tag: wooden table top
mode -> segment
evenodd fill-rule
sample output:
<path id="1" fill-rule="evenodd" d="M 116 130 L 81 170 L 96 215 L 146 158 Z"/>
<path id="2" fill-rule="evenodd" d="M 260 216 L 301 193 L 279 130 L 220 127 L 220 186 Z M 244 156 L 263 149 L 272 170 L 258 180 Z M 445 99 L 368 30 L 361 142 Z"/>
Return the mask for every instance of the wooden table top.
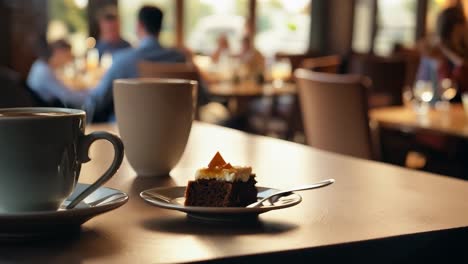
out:
<path id="1" fill-rule="evenodd" d="M 224 97 L 248 97 L 269 96 L 273 96 L 291 94 L 296 94 L 296 85 L 293 83 L 284 83 L 284 86 L 280 88 L 276 88 L 270 83 L 260 85 L 252 81 L 247 81 L 245 82 L 241 82 L 237 84 L 230 82 L 224 82 L 212 83 L 208 85 L 208 89 L 209 93 L 215 96 Z"/>
<path id="2" fill-rule="evenodd" d="M 402 106 L 378 108 L 370 111 L 370 119 L 380 124 L 380 126 L 403 130 L 423 130 L 463 137 L 468 137 L 468 117 L 465 113 L 462 104 L 452 104 L 449 111 L 445 111 L 431 109 L 427 115 L 417 115 L 412 108 Z"/>
<path id="3" fill-rule="evenodd" d="M 171 177 L 159 178 L 138 178 L 126 160 L 115 177 L 105 185 L 130 193 L 130 201 L 123 207 L 95 218 L 84 224 L 78 237 L 55 241 L 42 241 L 31 244 L 8 244 L 0 246 L 0 262 L 75 263 L 157 263 L 201 261 L 246 256 L 265 258 L 271 253 L 277 261 L 280 253 L 302 252 L 300 257 L 315 258 L 306 252 L 332 247 L 331 256 L 336 256 L 341 245 L 357 244 L 381 238 L 415 236 L 408 245 L 418 245 L 418 233 L 468 226 L 468 204 L 465 197 L 468 192 L 468 182 L 325 152 L 301 145 L 270 138 L 249 135 L 242 132 L 200 123 L 194 123 L 187 148 L 179 164 L 171 173 Z M 326 188 L 301 193 L 303 201 L 297 206 L 260 215 L 260 225 L 247 227 L 225 226 L 214 226 L 188 221 L 183 213 L 149 206 L 137 196 L 142 190 L 159 186 L 185 185 L 193 176 L 195 169 L 206 164 L 214 153 L 219 150 L 232 164 L 251 164 L 258 176 L 258 186 L 285 188 L 335 177 L 336 183 Z M 80 182 L 90 182 L 106 168 L 111 159 L 112 148 L 104 142 L 96 142 L 89 153 L 93 161 L 83 166 Z M 116 131 L 113 126 L 90 126 L 88 130 Z M 378 249 L 381 244 L 376 243 L 366 255 Z M 394 256 L 397 252 L 393 247 L 388 256 Z"/>
<path id="4" fill-rule="evenodd" d="M 78 74 L 72 78 L 68 78 L 63 75 L 63 73 L 58 72 L 56 77 L 63 82 L 65 86 L 72 90 L 79 91 L 89 90 L 96 87 L 99 83 L 105 73 L 104 69 L 99 68 L 92 71 L 87 71 L 81 74 Z"/>

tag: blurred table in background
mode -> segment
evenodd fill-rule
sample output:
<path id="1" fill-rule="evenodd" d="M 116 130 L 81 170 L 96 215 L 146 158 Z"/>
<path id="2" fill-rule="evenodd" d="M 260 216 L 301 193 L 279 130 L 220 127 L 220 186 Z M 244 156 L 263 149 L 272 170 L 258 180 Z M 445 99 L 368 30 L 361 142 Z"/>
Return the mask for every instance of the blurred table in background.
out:
<path id="1" fill-rule="evenodd" d="M 231 82 L 222 82 L 209 85 L 208 89 L 211 94 L 215 96 L 222 97 L 230 98 L 235 97 L 248 97 L 271 96 L 278 96 L 283 95 L 296 94 L 296 85 L 293 83 L 286 83 L 281 87 L 274 87 L 271 83 L 259 84 L 253 81 L 246 81 L 237 83 Z"/>
<path id="2" fill-rule="evenodd" d="M 412 108 L 403 106 L 379 108 L 371 110 L 369 115 L 371 120 L 377 122 L 382 127 L 404 130 L 404 131 L 415 130 L 421 130 L 468 138 L 468 118 L 461 104 L 453 104 L 447 111 L 441 110 L 430 109 L 427 114 L 417 114 Z"/>
<path id="3" fill-rule="evenodd" d="M 281 87 L 274 87 L 273 83 L 269 83 L 259 84 L 254 81 L 244 81 L 239 83 L 231 82 L 227 82 L 213 83 L 208 86 L 209 93 L 213 96 L 227 100 L 227 107 L 232 116 L 245 116 L 247 119 L 246 129 L 251 132 L 264 135 L 282 134 L 281 138 L 288 138 L 292 132 L 288 130 L 293 129 L 291 114 L 295 110 L 296 98 L 296 86 L 294 83 L 284 82 Z M 280 100 L 289 95 L 293 97 L 287 107 L 286 116 L 280 109 L 286 108 L 281 106 Z"/>
<path id="4" fill-rule="evenodd" d="M 403 106 L 395 107 L 387 107 L 374 109 L 369 112 L 370 120 L 378 125 L 379 137 L 379 141 L 382 157 L 382 161 L 401 166 L 405 166 L 430 172 L 442 174 L 468 180 L 468 165 L 466 161 L 468 154 L 468 118 L 461 104 L 452 104 L 450 108 L 446 110 L 442 110 L 430 109 L 427 114 L 417 114 L 412 108 Z"/>
<path id="5" fill-rule="evenodd" d="M 61 73 L 57 74 L 57 78 L 63 82 L 66 86 L 73 90 L 79 91 L 82 90 L 88 90 L 93 88 L 97 86 L 102 78 L 105 72 L 99 69 L 94 70 L 96 71 L 81 73 L 83 74 L 76 74 L 73 76 L 67 76 Z"/>
<path id="6" fill-rule="evenodd" d="M 98 49 L 90 49 L 87 53 L 86 57 L 77 57 L 71 62 L 66 65 L 62 68 L 57 70 L 55 74 L 59 80 L 60 80 L 68 87 L 73 90 L 88 90 L 97 86 L 107 70 L 111 67 L 113 59 L 111 53 L 104 53 L 100 59 Z"/>
<path id="7" fill-rule="evenodd" d="M 193 57 L 193 61 L 206 85 L 208 93 L 216 101 L 226 102 L 231 116 L 227 126 L 263 135 L 273 135 L 284 138 L 291 138 L 293 125 L 292 116 L 297 114 L 296 85 L 291 78 L 292 74 L 291 62 L 287 59 L 266 60 L 265 65 L 251 66 L 256 64 L 249 64 L 235 56 L 229 57 L 214 63 L 210 57 L 197 55 Z"/>

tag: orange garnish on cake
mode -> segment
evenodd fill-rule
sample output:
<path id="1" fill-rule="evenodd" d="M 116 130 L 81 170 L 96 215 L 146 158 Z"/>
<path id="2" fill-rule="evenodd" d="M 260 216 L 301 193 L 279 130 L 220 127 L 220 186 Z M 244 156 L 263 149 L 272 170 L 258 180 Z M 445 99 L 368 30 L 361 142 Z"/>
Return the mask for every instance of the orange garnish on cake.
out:
<path id="1" fill-rule="evenodd" d="M 239 206 L 245 206 L 257 200 L 257 191 L 255 186 L 256 180 L 251 167 L 239 166 L 233 166 L 225 161 L 218 151 L 209 163 L 208 166 L 197 170 L 195 177 L 195 181 L 189 181 L 185 195 L 186 198 L 185 205 L 192 206 L 218 206 L 222 207 Z"/>
<path id="2" fill-rule="evenodd" d="M 213 169 L 217 167 L 221 167 L 227 164 L 219 152 L 217 152 L 210 162 L 208 166 L 208 168 Z"/>

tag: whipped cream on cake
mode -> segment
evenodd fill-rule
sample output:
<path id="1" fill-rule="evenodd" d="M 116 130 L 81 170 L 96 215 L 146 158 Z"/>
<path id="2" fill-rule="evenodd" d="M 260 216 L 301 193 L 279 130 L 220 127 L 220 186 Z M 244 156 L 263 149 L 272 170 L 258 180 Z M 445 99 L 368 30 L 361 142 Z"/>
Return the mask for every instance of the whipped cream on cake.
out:
<path id="1" fill-rule="evenodd" d="M 237 181 L 247 182 L 252 175 L 252 167 L 234 166 L 229 167 L 231 168 L 222 168 L 224 167 L 216 168 L 202 168 L 197 170 L 195 176 L 195 180 L 205 179 L 209 180 L 210 179 L 214 179 L 216 180 L 232 182 Z"/>

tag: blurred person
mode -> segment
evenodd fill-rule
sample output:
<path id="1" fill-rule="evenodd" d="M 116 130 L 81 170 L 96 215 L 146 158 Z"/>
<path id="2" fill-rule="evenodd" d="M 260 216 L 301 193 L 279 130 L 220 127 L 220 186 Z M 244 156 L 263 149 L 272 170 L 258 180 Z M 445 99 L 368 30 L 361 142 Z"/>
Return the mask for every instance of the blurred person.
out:
<path id="1" fill-rule="evenodd" d="M 152 6 L 144 6 L 139 10 L 136 30 L 139 41 L 139 46 L 135 48 L 129 48 L 119 51 L 114 54 L 113 63 L 100 82 L 91 92 L 86 104 L 86 110 L 93 121 L 98 122 L 108 121 L 113 119 L 113 105 L 112 84 L 115 79 L 126 78 L 134 78 L 138 77 L 138 62 L 143 61 L 178 63 L 186 62 L 186 57 L 181 51 L 162 47 L 158 39 L 162 27 L 163 17 L 163 12 L 158 7 Z"/>
<path id="2" fill-rule="evenodd" d="M 211 58 L 214 63 L 218 63 L 221 59 L 222 57 L 227 56 L 227 57 L 231 56 L 231 53 L 228 39 L 226 34 L 222 34 L 218 37 L 217 42 L 217 47 L 213 54 L 212 53 Z"/>
<path id="3" fill-rule="evenodd" d="M 96 48 L 99 52 L 100 57 L 105 53 L 109 53 L 113 54 L 115 51 L 126 48 L 131 47 L 130 43 L 123 39 L 120 34 L 120 21 L 115 7 L 109 7 L 103 9 L 102 13 L 98 16 L 99 32 L 99 39 L 96 45 Z"/>
<path id="4" fill-rule="evenodd" d="M 249 73 L 256 75 L 263 74 L 265 66 L 265 60 L 263 56 L 255 47 L 252 40 L 249 36 L 244 36 L 242 40 L 241 51 L 239 57 L 241 64 L 245 65 Z"/>
<path id="5" fill-rule="evenodd" d="M 70 89 L 61 81 L 55 76 L 55 71 L 62 68 L 73 60 L 70 44 L 64 40 L 58 40 L 48 45 L 46 38 L 44 36 L 38 44 L 38 58 L 33 64 L 28 75 L 27 84 L 32 91 L 43 101 L 50 106 L 57 106 L 58 104 L 73 108 L 81 108 L 83 105 L 87 97 L 87 91 L 74 91 Z"/>
<path id="6" fill-rule="evenodd" d="M 461 80 L 462 76 L 467 74 L 466 62 L 468 58 L 468 32 L 467 21 L 462 8 L 458 6 L 452 7 L 442 11 L 437 20 L 437 34 L 442 56 L 440 59 L 440 65 L 438 70 L 441 77 L 450 78 Z"/>
<path id="7" fill-rule="evenodd" d="M 468 90 L 468 68 L 466 63 L 468 58 L 468 31 L 467 22 L 463 10 L 458 6 L 453 6 L 446 9 L 441 12 L 437 18 L 436 33 L 436 37 L 432 43 L 422 43 L 422 48 L 424 55 L 421 60 L 417 76 L 417 80 L 431 81 L 436 89 L 439 85 L 439 81 L 446 78 L 453 80 L 458 84 L 459 90 L 459 94 Z"/>

